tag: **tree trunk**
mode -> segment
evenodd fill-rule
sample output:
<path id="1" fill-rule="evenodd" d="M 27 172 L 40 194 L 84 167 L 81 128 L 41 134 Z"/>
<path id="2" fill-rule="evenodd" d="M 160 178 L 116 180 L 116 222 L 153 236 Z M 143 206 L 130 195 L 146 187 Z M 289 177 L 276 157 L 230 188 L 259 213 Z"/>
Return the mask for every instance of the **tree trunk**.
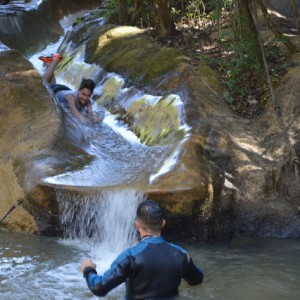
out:
<path id="1" fill-rule="evenodd" d="M 119 23 L 120 25 L 124 25 L 127 24 L 127 5 L 126 0 L 119 0 Z"/>
<path id="2" fill-rule="evenodd" d="M 170 34 L 172 27 L 171 12 L 170 7 L 169 0 L 153 0 L 154 10 L 154 23 L 157 36 L 161 38 L 166 36 Z"/>
<path id="3" fill-rule="evenodd" d="M 130 24 L 132 25 L 136 24 L 136 18 L 138 7 L 138 0 L 134 0 L 133 3 L 132 7 L 133 7 L 132 9 L 131 20 Z"/>
<path id="4" fill-rule="evenodd" d="M 237 4 L 238 20 L 238 30 L 240 49 L 242 49 L 242 55 L 246 55 L 250 57 L 252 61 L 257 62 L 262 69 L 263 61 L 261 51 L 259 44 L 258 32 L 257 31 L 254 20 L 251 13 L 250 6 L 251 1 L 245 0 L 236 0 Z"/>

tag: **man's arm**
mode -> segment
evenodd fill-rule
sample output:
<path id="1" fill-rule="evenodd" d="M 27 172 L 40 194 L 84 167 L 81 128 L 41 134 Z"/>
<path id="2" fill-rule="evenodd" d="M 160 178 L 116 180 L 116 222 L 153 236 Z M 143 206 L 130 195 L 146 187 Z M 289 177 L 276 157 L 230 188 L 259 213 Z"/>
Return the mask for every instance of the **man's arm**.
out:
<path id="1" fill-rule="evenodd" d="M 187 253 L 187 259 L 188 259 L 186 268 L 184 273 L 183 278 L 189 285 L 197 285 L 202 283 L 203 282 L 204 274 L 202 270 L 193 263 L 193 261 L 189 255 Z"/>
<path id="2" fill-rule="evenodd" d="M 95 116 L 92 110 L 92 106 L 90 101 L 87 105 L 87 110 L 89 118 L 94 122 L 99 122 L 100 120 L 96 115 Z"/>
<path id="3" fill-rule="evenodd" d="M 101 297 L 105 296 L 108 292 L 119 285 L 124 282 L 129 275 L 130 261 L 129 257 L 122 255 L 114 261 L 109 270 L 105 272 L 102 276 L 97 275 L 96 265 L 92 263 L 87 263 L 86 264 L 87 260 L 81 264 L 81 269 L 85 278 L 89 288 L 94 295 Z"/>
<path id="4" fill-rule="evenodd" d="M 79 119 L 83 122 L 87 122 L 89 120 L 83 116 L 78 110 L 76 106 L 76 100 L 74 95 L 70 94 L 69 94 L 65 96 L 65 98 L 67 101 L 71 112 L 73 116 Z"/>

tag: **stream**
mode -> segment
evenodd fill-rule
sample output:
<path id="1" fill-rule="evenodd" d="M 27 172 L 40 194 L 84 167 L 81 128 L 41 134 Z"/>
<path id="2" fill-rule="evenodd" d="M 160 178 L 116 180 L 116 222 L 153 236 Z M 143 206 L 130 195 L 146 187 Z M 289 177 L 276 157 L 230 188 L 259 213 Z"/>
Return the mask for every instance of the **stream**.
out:
<path id="1" fill-rule="evenodd" d="M 53 238 L 6 231 L 0 229 L 0 300 L 68 300 L 99 299 L 90 292 L 78 267 L 85 257 L 90 257 L 97 265 L 97 270 L 100 275 L 107 270 L 112 262 L 123 249 L 138 242 L 137 235 L 133 225 L 136 208 L 139 202 L 144 200 L 144 194 L 132 189 L 120 189 L 103 191 L 94 195 L 76 196 L 71 193 L 57 191 L 58 200 L 61 208 L 61 221 L 65 230 L 64 238 Z M 245 238 L 227 243 L 220 243 L 178 244 L 189 252 L 195 263 L 201 267 L 206 275 L 204 281 L 201 286 L 191 287 L 184 282 L 180 285 L 178 300 L 201 299 L 229 300 L 233 299 L 244 300 L 282 300 L 299 300 L 300 288 L 300 239 L 255 239 Z M 124 299 L 125 286 L 122 284 L 102 298 L 108 300 L 115 300 Z M 81 207 L 78 213 L 77 206 Z"/>
<path id="2" fill-rule="evenodd" d="M 299 300 L 300 288 L 300 240 L 238 240 L 230 244 L 217 244 L 181 245 L 189 251 L 195 262 L 201 266 L 205 273 L 205 280 L 201 286 L 191 288 L 182 282 L 180 289 L 180 299 L 251 300 Z M 117 255 L 116 249 L 104 247 L 101 243 L 89 243 L 75 240 L 51 238 L 0 231 L 0 300 L 68 300 L 99 299 L 91 294 L 86 285 L 85 280 L 79 270 L 79 264 L 87 255 L 96 261 L 99 272 L 103 272 Z M 124 286 L 120 286 L 102 299 L 112 300 L 123 299 L 124 291 Z"/>

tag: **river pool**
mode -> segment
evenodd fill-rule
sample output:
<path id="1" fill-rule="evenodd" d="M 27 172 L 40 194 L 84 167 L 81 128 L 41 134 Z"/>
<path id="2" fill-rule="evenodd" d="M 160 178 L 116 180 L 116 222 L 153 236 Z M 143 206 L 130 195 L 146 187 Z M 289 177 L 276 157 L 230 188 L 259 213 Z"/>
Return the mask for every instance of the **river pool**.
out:
<path id="1" fill-rule="evenodd" d="M 224 300 L 231 299 L 248 300 L 253 299 L 260 300 L 299 299 L 300 291 L 300 240 L 265 240 L 243 239 L 227 244 L 216 244 L 181 245 L 190 252 L 195 262 L 202 267 L 205 273 L 204 283 L 200 286 L 191 288 L 182 282 L 179 299 L 220 299 Z M 44 237 L 4 231 L 0 231 L 0 300 L 7 300 L 32 300 L 41 299 L 52 300 L 99 299 L 90 293 L 79 269 L 80 262 L 87 256 L 91 257 L 97 262 L 99 272 L 104 271 L 119 252 L 100 243 L 77 240 L 72 240 Z M 120 286 L 103 299 L 123 299 L 124 287 Z"/>

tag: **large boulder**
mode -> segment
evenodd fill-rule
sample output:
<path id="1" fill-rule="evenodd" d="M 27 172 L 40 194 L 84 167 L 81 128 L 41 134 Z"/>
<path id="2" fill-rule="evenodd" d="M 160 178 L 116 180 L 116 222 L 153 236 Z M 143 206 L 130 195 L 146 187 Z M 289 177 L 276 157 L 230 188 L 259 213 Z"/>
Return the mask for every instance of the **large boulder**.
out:
<path id="1" fill-rule="evenodd" d="M 10 3 L 0 8 L 0 38 L 1 42 L 6 44 L 10 48 L 19 50 L 23 53 L 32 53 L 36 50 L 41 49 L 51 42 L 55 42 L 64 32 L 64 31 L 60 23 L 64 16 L 75 13 L 84 9 L 91 9 L 100 5 L 102 1 L 96 0 L 75 1 L 45 0 L 34 0 L 30 1 L 3 1 Z"/>
<path id="2" fill-rule="evenodd" d="M 0 73 L 1 77 L 0 86 L 0 154 L 1 158 L 0 165 L 0 190 L 1 194 L 0 201 L 0 210 L 3 215 L 16 203 L 18 199 L 23 199 L 22 205 L 16 208 L 1 224 L 10 229 L 21 230 L 32 232 L 42 230 L 34 216 L 34 207 L 28 201 L 27 194 L 33 191 L 37 186 L 40 178 L 54 171 L 46 165 L 53 155 L 57 156 L 54 146 L 59 136 L 59 124 L 53 100 L 43 83 L 42 78 L 29 62 L 24 58 L 20 52 L 13 50 L 4 50 L 0 52 Z M 41 203 L 45 208 L 44 212 L 52 211 L 51 204 Z"/>

